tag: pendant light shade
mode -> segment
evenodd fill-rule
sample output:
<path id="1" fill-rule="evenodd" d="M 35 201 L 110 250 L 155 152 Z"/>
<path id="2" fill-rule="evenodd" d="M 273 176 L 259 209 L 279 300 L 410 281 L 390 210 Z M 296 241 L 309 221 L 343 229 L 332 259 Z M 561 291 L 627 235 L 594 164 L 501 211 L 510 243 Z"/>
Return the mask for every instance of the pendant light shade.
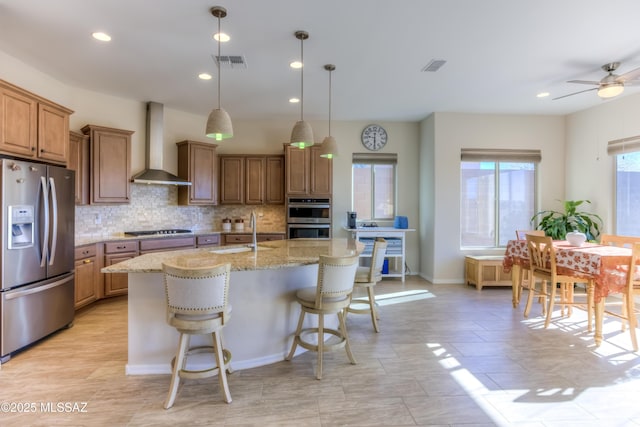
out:
<path id="1" fill-rule="evenodd" d="M 300 116 L 300 120 L 296 122 L 292 131 L 291 136 L 290 145 L 303 149 L 314 144 L 313 132 L 310 124 L 304 121 L 303 113 L 304 103 L 304 70 L 303 47 L 303 41 L 309 38 L 309 34 L 305 31 L 296 31 L 294 34 L 297 39 L 301 41 L 301 49 L 300 62 L 302 63 L 301 72 L 301 86 L 300 109 L 301 114 Z"/>
<path id="2" fill-rule="evenodd" d="M 217 109 L 213 109 L 209 115 L 206 126 L 206 136 L 212 138 L 213 138 L 217 141 L 233 137 L 233 129 L 231 120 L 229 115 L 225 110 L 221 108 L 221 83 L 220 60 L 220 37 L 218 37 L 218 53 L 217 58 L 218 84 L 218 105 Z M 220 23 L 221 18 L 226 17 L 227 13 L 225 8 L 219 6 L 215 6 L 211 10 L 212 15 L 218 18 L 218 34 L 221 34 Z"/>
<path id="3" fill-rule="evenodd" d="M 329 135 L 323 140 L 320 155 L 322 157 L 330 159 L 337 156 L 338 150 L 337 144 L 335 138 L 331 134 L 331 113 L 332 87 L 331 83 L 332 83 L 331 77 L 332 73 L 335 69 L 335 65 L 331 64 L 326 64 L 324 67 L 329 73 Z"/>

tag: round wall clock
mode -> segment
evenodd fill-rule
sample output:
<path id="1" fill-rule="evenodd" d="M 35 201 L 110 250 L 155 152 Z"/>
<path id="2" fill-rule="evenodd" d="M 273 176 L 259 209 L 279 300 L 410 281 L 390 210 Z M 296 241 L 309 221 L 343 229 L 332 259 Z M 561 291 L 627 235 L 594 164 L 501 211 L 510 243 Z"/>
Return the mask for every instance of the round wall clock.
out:
<path id="1" fill-rule="evenodd" d="M 380 150 L 384 147 L 387 142 L 387 134 L 384 128 L 376 124 L 372 124 L 365 127 L 361 135 L 361 139 L 363 146 L 369 150 L 374 151 Z"/>

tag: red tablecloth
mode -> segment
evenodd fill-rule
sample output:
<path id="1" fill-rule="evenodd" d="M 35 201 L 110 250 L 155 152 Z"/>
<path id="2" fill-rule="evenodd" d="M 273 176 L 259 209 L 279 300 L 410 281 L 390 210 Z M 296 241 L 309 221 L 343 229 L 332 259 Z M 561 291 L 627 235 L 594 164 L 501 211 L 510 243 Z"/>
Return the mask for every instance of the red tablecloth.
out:
<path id="1" fill-rule="evenodd" d="M 573 246 L 566 241 L 553 241 L 556 251 L 557 273 L 562 274 L 577 275 L 581 277 L 593 278 L 595 283 L 594 297 L 596 302 L 610 294 L 622 292 L 626 285 L 628 264 L 631 256 L 631 249 L 627 248 L 611 246 L 605 246 L 592 243 L 586 243 L 579 247 Z M 503 263 L 504 270 L 508 272 L 515 263 L 523 268 L 529 268 L 529 259 L 526 240 L 512 240 L 508 242 Z"/>

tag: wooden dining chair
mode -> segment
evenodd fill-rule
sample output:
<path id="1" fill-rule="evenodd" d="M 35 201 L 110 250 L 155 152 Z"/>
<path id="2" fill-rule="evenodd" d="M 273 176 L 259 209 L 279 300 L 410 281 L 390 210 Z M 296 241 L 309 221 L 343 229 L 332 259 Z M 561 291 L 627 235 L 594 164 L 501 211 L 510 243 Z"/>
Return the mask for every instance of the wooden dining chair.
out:
<path id="1" fill-rule="evenodd" d="M 556 254 L 552 238 L 548 236 L 538 236 L 527 233 L 526 238 L 530 261 L 530 286 L 524 316 L 528 317 L 534 296 L 537 295 L 547 302 L 546 315 L 544 327 L 547 328 L 550 322 L 559 288 L 559 302 L 562 306 L 562 313 L 564 317 L 565 307 L 569 306 L 568 315 L 572 314 L 571 307 L 575 305 L 582 308 L 586 307 L 588 315 L 588 331 L 592 330 L 593 304 L 593 294 L 594 284 L 592 279 L 568 275 L 559 275 L 557 271 Z M 574 302 L 574 283 L 585 283 L 587 302 Z M 540 279 L 540 288 L 536 286 Z"/>
<path id="2" fill-rule="evenodd" d="M 516 299 L 515 304 L 518 305 L 522 294 L 524 289 L 529 289 L 530 284 L 529 273 L 529 269 L 525 268 L 521 268 L 519 272 L 518 281 L 518 288 L 516 294 Z M 544 236 L 545 234 L 544 230 L 516 230 L 516 240 L 526 240 L 526 235 L 529 234 L 540 236 Z M 545 314 L 545 308 L 543 308 L 543 314 Z"/>
<path id="3" fill-rule="evenodd" d="M 600 242 L 602 245 L 622 247 L 626 247 L 632 249 L 632 256 L 629 264 L 626 268 L 627 280 L 627 285 L 622 296 L 622 304 L 609 300 L 608 302 L 604 296 L 600 303 L 602 307 L 599 313 L 617 318 L 622 321 L 621 330 L 625 331 L 627 323 L 629 325 L 630 335 L 634 351 L 638 352 L 638 345 L 636 332 L 637 322 L 637 313 L 635 309 L 635 295 L 640 294 L 640 273 L 635 266 L 640 256 L 640 237 L 636 236 L 631 236 L 608 234 L 600 234 Z M 602 324 L 603 318 L 598 316 L 595 321 Z M 621 308 L 616 309 L 617 305 Z"/>

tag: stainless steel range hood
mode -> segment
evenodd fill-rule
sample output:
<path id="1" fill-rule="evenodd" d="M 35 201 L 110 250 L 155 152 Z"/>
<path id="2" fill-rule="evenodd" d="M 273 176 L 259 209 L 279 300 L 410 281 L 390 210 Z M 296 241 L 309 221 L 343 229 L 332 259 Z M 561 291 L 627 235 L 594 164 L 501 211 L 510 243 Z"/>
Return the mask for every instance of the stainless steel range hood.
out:
<path id="1" fill-rule="evenodd" d="M 145 152 L 146 150 L 146 169 L 134 176 L 132 180 L 135 183 L 175 185 L 191 185 L 191 183 L 168 172 L 163 169 L 163 126 L 164 122 L 163 113 L 163 104 L 155 102 L 148 102 L 147 107 Z"/>

